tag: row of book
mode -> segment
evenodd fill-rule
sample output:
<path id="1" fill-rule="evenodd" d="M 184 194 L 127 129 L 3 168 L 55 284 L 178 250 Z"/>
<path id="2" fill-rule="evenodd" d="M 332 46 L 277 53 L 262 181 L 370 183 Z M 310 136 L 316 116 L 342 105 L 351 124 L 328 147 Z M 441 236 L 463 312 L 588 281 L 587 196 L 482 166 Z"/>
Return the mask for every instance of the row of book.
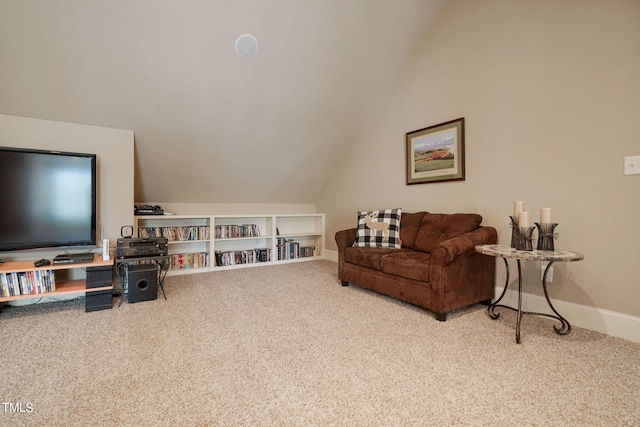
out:
<path id="1" fill-rule="evenodd" d="M 320 246 L 301 246 L 301 244 L 291 239 L 277 238 L 277 252 L 278 260 L 286 260 L 307 257 L 320 256 Z"/>
<path id="2" fill-rule="evenodd" d="M 142 238 L 157 237 L 165 237 L 169 241 L 189 241 L 206 240 L 210 239 L 210 226 L 175 226 L 173 227 L 138 227 L 138 236 Z"/>
<path id="3" fill-rule="evenodd" d="M 170 255 L 171 260 L 170 269 L 179 269 L 196 268 L 205 267 L 209 266 L 209 254 L 206 252 L 199 252 L 197 253 L 184 253 L 174 254 Z"/>
<path id="4" fill-rule="evenodd" d="M 265 262 L 269 262 L 271 259 L 272 251 L 268 248 L 255 248 L 255 249 L 231 251 L 215 251 L 215 258 L 216 266 L 227 266 L 232 265 Z"/>
<path id="5" fill-rule="evenodd" d="M 55 291 L 55 279 L 53 270 L 34 270 L 34 271 L 3 273 L 0 274 L 0 296 L 4 297 L 13 296 L 37 294 Z"/>
<path id="6" fill-rule="evenodd" d="M 297 250 L 295 241 L 286 239 L 277 239 L 277 259 L 280 260 L 295 259 Z"/>
<path id="7" fill-rule="evenodd" d="M 241 224 L 239 225 L 219 225 L 215 226 L 215 238 L 219 239 L 228 238 L 253 237 L 260 237 L 260 232 L 259 227 L 255 224 Z"/>

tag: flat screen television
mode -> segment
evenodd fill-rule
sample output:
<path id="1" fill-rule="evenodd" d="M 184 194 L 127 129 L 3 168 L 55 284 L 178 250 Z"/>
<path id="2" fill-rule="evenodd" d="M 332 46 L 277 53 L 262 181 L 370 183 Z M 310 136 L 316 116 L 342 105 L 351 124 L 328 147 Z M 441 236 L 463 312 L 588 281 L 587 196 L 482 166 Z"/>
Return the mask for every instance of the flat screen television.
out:
<path id="1" fill-rule="evenodd" d="M 96 246 L 96 155 L 79 153 L 4 147 L 0 148 L 0 251 L 12 251 L 41 248 L 78 247 Z"/>

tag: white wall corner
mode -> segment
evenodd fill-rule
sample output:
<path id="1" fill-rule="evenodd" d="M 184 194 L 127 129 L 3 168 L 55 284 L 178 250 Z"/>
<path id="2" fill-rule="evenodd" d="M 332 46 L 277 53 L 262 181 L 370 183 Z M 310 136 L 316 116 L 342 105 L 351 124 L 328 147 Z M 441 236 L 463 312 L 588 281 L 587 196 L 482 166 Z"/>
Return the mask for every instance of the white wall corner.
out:
<path id="1" fill-rule="evenodd" d="M 337 251 L 329 250 L 325 250 L 324 253 L 324 259 L 338 263 L 338 253 Z"/>

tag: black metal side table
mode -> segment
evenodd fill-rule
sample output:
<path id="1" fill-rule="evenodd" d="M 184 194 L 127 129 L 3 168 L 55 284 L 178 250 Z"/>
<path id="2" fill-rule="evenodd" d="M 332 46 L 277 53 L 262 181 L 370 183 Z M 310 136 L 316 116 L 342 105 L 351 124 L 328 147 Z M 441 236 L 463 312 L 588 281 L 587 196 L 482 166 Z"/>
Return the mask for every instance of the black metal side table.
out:
<path id="1" fill-rule="evenodd" d="M 506 308 L 517 312 L 516 331 L 516 342 L 520 344 L 520 330 L 521 320 L 524 314 L 529 314 L 549 317 L 558 320 L 562 326 L 559 327 L 554 325 L 555 332 L 560 335 L 567 335 L 571 330 L 571 326 L 569 322 L 559 314 L 552 304 L 548 296 L 546 280 L 548 272 L 554 262 L 566 262 L 579 261 L 584 259 L 583 255 L 577 252 L 562 250 L 547 251 L 537 250 L 526 251 L 518 250 L 506 245 L 479 245 L 475 247 L 476 252 L 487 255 L 502 258 L 505 264 L 506 272 L 506 279 L 504 288 L 499 298 L 488 307 L 487 311 L 489 316 L 494 320 L 499 318 L 500 313 L 496 313 L 495 309 L 498 307 Z M 545 297 L 549 306 L 555 315 L 550 314 L 522 311 L 522 280 L 521 261 L 542 261 L 549 262 L 543 274 L 542 283 Z M 518 307 L 516 308 L 500 304 L 500 302 L 505 295 L 509 285 L 510 274 L 508 262 L 509 258 L 516 259 L 518 270 Z"/>

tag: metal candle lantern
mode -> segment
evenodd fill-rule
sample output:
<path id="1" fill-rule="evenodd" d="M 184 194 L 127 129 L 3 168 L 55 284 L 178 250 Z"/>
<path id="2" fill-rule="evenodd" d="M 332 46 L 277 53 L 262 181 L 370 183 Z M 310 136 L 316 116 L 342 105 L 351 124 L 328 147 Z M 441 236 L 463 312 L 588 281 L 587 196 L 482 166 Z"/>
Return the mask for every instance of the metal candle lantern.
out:
<path id="1" fill-rule="evenodd" d="M 524 251 L 533 251 L 532 238 L 533 231 L 536 227 L 517 227 L 518 231 L 518 234 L 516 242 L 516 249 Z"/>
<path id="2" fill-rule="evenodd" d="M 516 217 L 514 216 L 509 216 L 510 220 L 510 226 L 512 229 L 511 241 L 511 245 L 509 245 L 513 248 L 516 248 L 517 244 L 518 234 L 518 222 Z"/>
<path id="3" fill-rule="evenodd" d="M 558 225 L 558 223 L 536 223 L 535 224 L 538 230 L 537 250 L 554 251 L 554 239 L 557 238 L 557 233 L 553 232 Z"/>

